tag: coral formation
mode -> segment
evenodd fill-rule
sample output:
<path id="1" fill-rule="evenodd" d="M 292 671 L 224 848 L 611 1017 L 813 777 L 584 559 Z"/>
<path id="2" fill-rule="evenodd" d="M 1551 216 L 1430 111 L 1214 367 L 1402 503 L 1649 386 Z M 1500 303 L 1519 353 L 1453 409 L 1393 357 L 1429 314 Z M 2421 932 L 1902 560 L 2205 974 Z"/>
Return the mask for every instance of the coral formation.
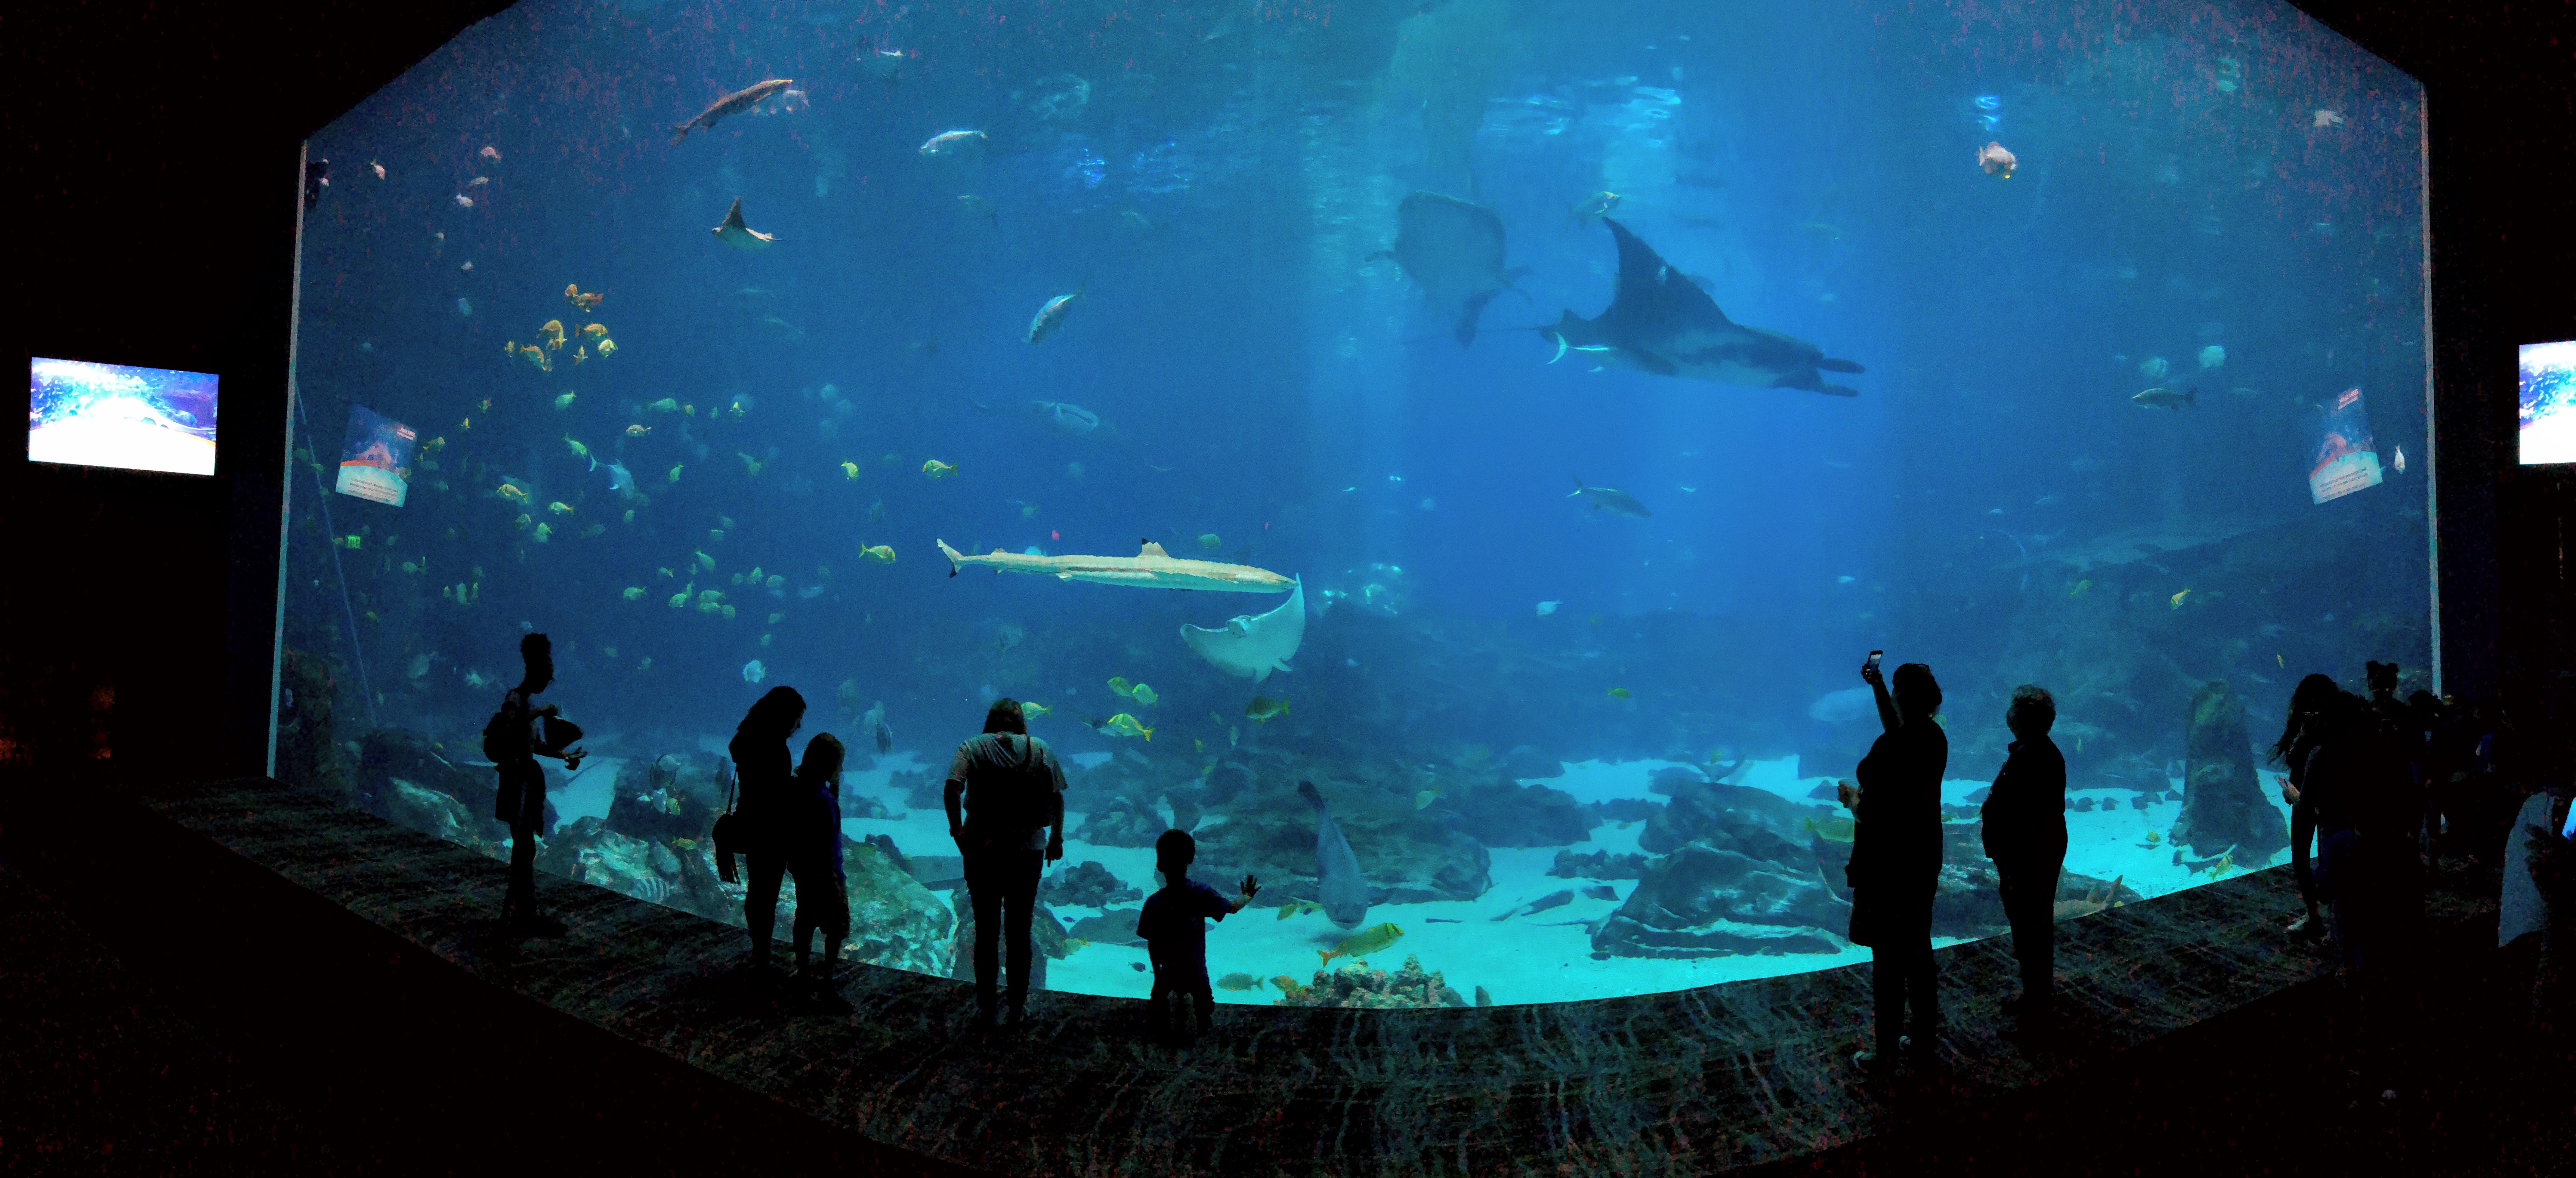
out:
<path id="1" fill-rule="evenodd" d="M 1447 985 L 1441 972 L 1424 970 L 1417 957 L 1408 954 L 1402 967 L 1393 973 L 1359 964 L 1347 964 L 1336 969 L 1315 971 L 1311 983 L 1289 990 L 1276 1003 L 1283 1006 L 1407 1009 L 1468 1006 L 1467 1000 Z"/>

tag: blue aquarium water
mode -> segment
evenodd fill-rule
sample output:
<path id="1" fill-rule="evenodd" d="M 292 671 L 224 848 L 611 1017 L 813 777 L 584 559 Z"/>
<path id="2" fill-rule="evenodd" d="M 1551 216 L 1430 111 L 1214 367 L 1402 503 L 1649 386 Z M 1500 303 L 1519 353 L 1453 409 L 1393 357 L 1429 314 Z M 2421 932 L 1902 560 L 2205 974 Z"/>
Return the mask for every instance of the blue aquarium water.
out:
<path id="1" fill-rule="evenodd" d="M 2058 11 L 1972 5 L 1401 2 L 1262 6 L 531 3 L 479 24 L 310 140 L 333 177 L 306 210 L 277 772 L 409 824 L 503 855 L 477 732 L 517 676 L 520 634 L 552 636 L 559 702 L 595 757 L 555 786 L 541 869 L 739 923 L 739 893 L 708 866 L 725 739 L 762 691 L 789 684 L 854 752 L 842 789 L 857 959 L 952 973 L 959 873 L 938 796 L 949 755 L 999 695 L 1043 706 L 1030 726 L 1070 763 L 1068 855 L 1049 871 L 1040 936 L 1053 989 L 1144 996 L 1133 918 L 1163 829 L 1194 829 L 1204 880 L 1264 879 L 1259 905 L 1209 934 L 1223 1001 L 1522 1002 L 1644 992 L 1846 963 L 1848 818 L 1830 800 L 1877 729 L 1857 668 L 1868 650 L 1932 667 L 1947 691 L 1949 848 L 1937 934 L 1950 941 L 2003 931 L 1974 808 L 2004 755 L 2003 702 L 2018 683 L 2051 688 L 2071 778 L 2066 918 L 2283 861 L 2288 838 L 2264 745 L 2297 678 L 2388 659 L 2429 687 L 2422 89 L 2281 3 Z M 401 506 L 331 492 L 352 408 L 414 431 Z M 1337 922 L 1317 870 L 1327 812 L 1364 877 L 1366 913 Z"/>

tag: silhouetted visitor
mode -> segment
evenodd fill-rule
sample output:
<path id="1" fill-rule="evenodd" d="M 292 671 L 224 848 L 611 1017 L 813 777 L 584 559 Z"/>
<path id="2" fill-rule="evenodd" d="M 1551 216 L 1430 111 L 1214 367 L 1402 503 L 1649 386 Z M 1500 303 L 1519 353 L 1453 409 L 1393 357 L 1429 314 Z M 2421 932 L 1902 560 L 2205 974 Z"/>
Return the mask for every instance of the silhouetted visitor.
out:
<path id="1" fill-rule="evenodd" d="M 2269 751 L 2272 761 L 2286 765 L 2288 774 L 2282 790 L 2283 799 L 2291 806 L 2290 835 L 2294 879 L 2306 910 L 2288 926 L 2291 936 L 2314 941 L 2325 933 L 2325 923 L 2321 909 L 2322 900 L 2310 853 L 2316 832 L 2315 812 L 2303 794 L 2308 760 L 2324 730 L 2324 720 L 2344 694 L 2330 677 L 2313 673 L 2302 679 L 2293 692 L 2284 731 Z"/>
<path id="2" fill-rule="evenodd" d="M 1170 997 L 1186 994 L 1194 1004 L 1196 1029 L 1202 1034 L 1210 1030 L 1214 1001 L 1205 961 L 1206 919 L 1220 920 L 1245 908 L 1259 892 L 1257 877 L 1246 875 L 1237 897 L 1229 901 L 1207 885 L 1188 879 L 1187 872 L 1195 857 L 1195 841 L 1189 833 L 1174 828 L 1159 836 L 1155 844 L 1157 866 L 1165 885 L 1144 902 L 1136 932 L 1147 944 L 1153 972 L 1150 999 L 1158 1019 L 1170 1017 Z"/>
<path id="3" fill-rule="evenodd" d="M 1918 1064 L 1932 1062 L 1939 1020 L 1931 942 L 1931 913 L 1944 848 L 1939 789 L 1947 758 L 1946 735 L 1934 719 L 1943 695 L 1927 664 L 1908 663 L 1895 672 L 1893 698 L 1876 665 L 1864 665 L 1861 676 L 1873 688 L 1884 731 L 1856 769 L 1857 789 L 1846 783 L 1837 792 L 1855 816 L 1855 838 L 1845 875 L 1853 895 L 1850 939 L 1873 949 L 1873 987 L 1876 1048 L 1856 1053 L 1855 1065 L 1879 1072 L 1892 1068 L 1901 1049 L 1908 1050 Z M 1904 1018 L 1910 1004 L 1914 1016 L 1909 1039 Z"/>
<path id="4" fill-rule="evenodd" d="M 539 837 L 544 831 L 547 806 L 545 776 L 535 758 L 541 756 L 562 759 L 567 771 L 576 770 L 585 754 L 579 748 L 561 748 L 580 739 L 578 729 L 554 720 L 560 713 L 556 705 L 533 706 L 532 697 L 550 687 L 554 672 L 549 638 L 535 632 L 522 637 L 520 647 L 524 668 L 523 680 L 506 695 L 499 711 L 486 725 L 483 751 L 494 761 L 498 778 L 495 818 L 509 826 L 513 841 L 501 921 L 509 932 L 546 937 L 562 936 L 566 929 L 561 922 L 537 911 L 533 864 Z"/>
<path id="5" fill-rule="evenodd" d="M 791 803 L 794 768 L 787 741 L 799 728 L 807 706 L 798 691 L 782 685 L 764 694 L 748 711 L 728 746 L 737 778 L 739 799 L 732 817 L 729 848 L 744 851 L 747 877 L 744 911 L 751 942 L 750 964 L 757 969 L 771 962 L 778 897 L 788 863 L 782 832 Z"/>
<path id="6" fill-rule="evenodd" d="M 2361 1009 L 2359 1062 L 2384 1102 L 2397 1100 L 2400 1077 L 2411 1071 L 2409 1033 L 2414 1023 L 2414 967 L 2419 953 L 2423 901 L 2421 864 L 2416 845 L 2421 812 L 2403 737 L 2380 722 L 2367 702 L 2339 693 L 2328 706 L 2298 796 L 2313 807 L 2319 844 L 2320 879 L 2348 988 Z"/>
<path id="7" fill-rule="evenodd" d="M 996 938 L 1006 938 L 1010 973 L 1007 998 L 1012 1023 L 1023 1021 L 1033 965 L 1030 932 L 1037 890 L 1045 863 L 1061 859 L 1064 775 L 1054 754 L 1043 741 L 1027 736 L 1021 704 L 1007 696 L 990 705 L 983 733 L 962 743 L 952 761 L 943 794 L 952 837 L 960 848 L 975 925 L 973 957 L 981 1026 L 992 1027 L 996 1011 L 1000 952 Z"/>
<path id="8" fill-rule="evenodd" d="M 850 1005 L 838 993 L 833 973 L 850 926 L 840 823 L 840 776 L 846 755 L 844 747 L 831 733 L 820 733 L 810 740 L 784 800 L 779 826 L 780 850 L 795 881 L 797 904 L 791 935 L 798 977 L 811 983 L 816 999 L 828 1009 L 847 1013 Z M 825 938 L 819 967 L 808 966 L 812 936 L 819 929 Z"/>
<path id="9" fill-rule="evenodd" d="M 2055 895 L 2068 844 L 2065 819 L 2066 767 L 2063 755 L 2048 735 L 2055 717 L 2053 697 L 2043 688 L 2026 684 L 2014 689 L 2004 720 L 2015 739 L 1981 810 L 1983 843 L 1988 857 L 1994 861 L 2022 980 L 2021 994 L 2003 1001 L 2003 1009 L 2028 1023 L 2047 1019 L 2053 1012 L 2053 932 Z"/>

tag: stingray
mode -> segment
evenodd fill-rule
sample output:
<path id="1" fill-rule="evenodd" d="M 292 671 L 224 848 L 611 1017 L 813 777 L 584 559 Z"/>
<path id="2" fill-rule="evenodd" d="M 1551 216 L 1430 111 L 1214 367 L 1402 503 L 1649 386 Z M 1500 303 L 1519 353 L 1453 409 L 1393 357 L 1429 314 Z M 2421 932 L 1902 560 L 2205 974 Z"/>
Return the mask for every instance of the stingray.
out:
<path id="1" fill-rule="evenodd" d="M 749 229 L 742 218 L 741 201 L 738 196 L 732 203 L 724 221 L 711 231 L 719 240 L 734 248 L 748 250 L 766 249 L 775 242 L 775 236 Z"/>
<path id="2" fill-rule="evenodd" d="M 1783 334 L 1732 322 L 1707 293 L 1614 219 L 1603 217 L 1617 244 L 1619 268 L 1616 292 L 1609 308 L 1588 321 L 1567 310 L 1558 324 L 1538 330 L 1557 346 L 1557 360 L 1570 349 L 1594 354 L 1603 363 L 1616 363 L 1654 374 L 1749 386 L 1803 389 L 1834 396 L 1856 396 L 1858 390 L 1825 382 L 1821 372 L 1856 373 L 1864 371 L 1858 363 L 1826 357 L 1819 347 Z"/>
<path id="3" fill-rule="evenodd" d="M 1211 664 L 1233 676 L 1249 678 L 1260 684 L 1274 671 L 1289 671 L 1286 662 L 1301 646 L 1305 618 L 1301 579 L 1283 604 L 1263 614 L 1232 617 L 1220 630 L 1183 624 L 1179 632 L 1186 643 Z"/>
<path id="4" fill-rule="evenodd" d="M 1316 859 L 1317 899 L 1328 918 L 1343 929 L 1357 928 L 1365 919 L 1369 905 L 1369 890 L 1350 845 L 1333 820 L 1327 804 L 1311 781 L 1300 781 L 1297 792 L 1316 808 L 1318 825 Z"/>
<path id="5" fill-rule="evenodd" d="M 1399 205 L 1399 234 L 1392 248 L 1370 257 L 1391 257 L 1425 293 L 1427 307 L 1455 318 L 1454 336 L 1463 347 L 1474 341 L 1482 308 L 1524 271 L 1504 268 L 1504 229 L 1498 216 L 1489 209 L 1429 191 L 1414 191 Z"/>

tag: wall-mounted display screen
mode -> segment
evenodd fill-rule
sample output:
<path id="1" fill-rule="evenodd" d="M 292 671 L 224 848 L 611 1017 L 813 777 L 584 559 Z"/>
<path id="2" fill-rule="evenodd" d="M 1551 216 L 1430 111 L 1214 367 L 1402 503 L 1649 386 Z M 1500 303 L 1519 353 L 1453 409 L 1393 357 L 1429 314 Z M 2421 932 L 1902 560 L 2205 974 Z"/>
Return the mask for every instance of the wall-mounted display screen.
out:
<path id="1" fill-rule="evenodd" d="M 213 374 L 34 357 L 30 362 L 28 457 L 31 461 L 212 476 L 216 460 L 218 377 Z"/>
<path id="2" fill-rule="evenodd" d="M 278 774 L 500 855 L 492 769 L 464 755 L 521 667 L 522 636 L 550 636 L 553 702 L 592 734 L 536 856 L 541 892 L 597 885 L 740 924 L 746 897 L 716 873 L 707 832 L 747 708 L 783 687 L 805 701 L 798 741 L 837 736 L 854 957 L 911 970 L 956 971 L 959 862 L 940 789 L 959 745 L 1009 696 L 1067 766 L 1065 856 L 1042 885 L 1045 986 L 1142 998 L 1151 982 L 1133 934 L 1165 831 L 1193 832 L 1197 879 L 1222 888 L 1257 873 L 1261 909 L 1208 934 L 1222 1002 L 1554 1001 L 1663 990 L 1867 960 L 1849 938 L 1856 820 L 1836 799 L 1883 728 L 1861 663 L 1926 664 L 1943 692 L 1947 769 L 1915 797 L 1946 821 L 1934 936 L 1988 938 L 2007 927 L 1979 815 L 2014 738 L 2001 719 L 2022 684 L 2053 692 L 2071 841 L 2056 910 L 2078 916 L 2287 861 L 2291 830 L 2269 748 L 2306 673 L 2361 689 L 2366 659 L 2399 664 L 2401 694 L 2432 688 L 2426 498 L 2402 470 L 2426 434 L 2422 88 L 2276 0 L 2105 6 L 1894 0 L 1762 5 L 1643 0 L 1094 5 L 1115 19 L 1012 18 L 978 6 L 853 5 L 812 21 L 766 4 L 528 0 L 488 18 L 312 138 L 334 173 L 304 220 L 297 375 L 325 471 L 347 405 L 417 428 L 405 510 L 380 513 L 298 485 L 290 523 Z"/>
<path id="3" fill-rule="evenodd" d="M 400 508 L 405 502 L 418 433 L 412 427 L 359 406 L 352 406 L 334 489 L 340 493 Z"/>
<path id="4" fill-rule="evenodd" d="M 2522 465 L 2576 463 L 2576 340 L 2521 345 L 2519 357 L 2519 458 Z"/>

